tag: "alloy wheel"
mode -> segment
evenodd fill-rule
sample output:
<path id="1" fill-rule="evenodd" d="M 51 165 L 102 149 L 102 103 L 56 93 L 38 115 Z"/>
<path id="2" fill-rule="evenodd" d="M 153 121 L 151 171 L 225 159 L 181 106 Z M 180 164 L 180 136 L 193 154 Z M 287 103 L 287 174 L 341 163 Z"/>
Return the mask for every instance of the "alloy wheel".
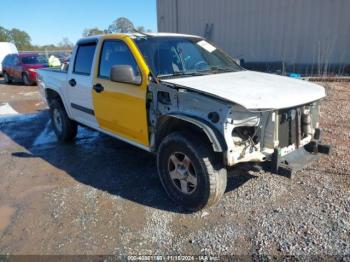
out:
<path id="1" fill-rule="evenodd" d="M 192 194 L 196 190 L 197 186 L 197 177 L 191 160 L 185 153 L 177 152 L 170 155 L 168 162 L 168 171 L 171 179 L 176 189 L 185 194 Z"/>

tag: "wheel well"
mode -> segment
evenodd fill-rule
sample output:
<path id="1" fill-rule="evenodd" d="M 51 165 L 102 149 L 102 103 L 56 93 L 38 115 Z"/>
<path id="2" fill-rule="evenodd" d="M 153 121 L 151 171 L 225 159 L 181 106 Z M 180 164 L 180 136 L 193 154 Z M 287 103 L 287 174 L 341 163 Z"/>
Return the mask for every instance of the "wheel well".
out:
<path id="1" fill-rule="evenodd" d="M 194 124 L 184 120 L 173 117 L 165 116 L 160 121 L 158 125 L 157 132 L 156 143 L 156 147 L 158 150 L 158 147 L 163 139 L 169 134 L 175 132 L 190 133 L 195 135 L 198 137 L 205 143 L 210 147 L 213 148 L 213 146 L 210 140 L 207 135 L 201 128 Z"/>
<path id="2" fill-rule="evenodd" d="M 50 106 L 50 105 L 53 100 L 57 100 L 58 101 L 63 105 L 62 99 L 61 98 L 58 92 L 55 91 L 51 89 L 46 89 L 45 92 L 46 99 L 49 106 Z"/>

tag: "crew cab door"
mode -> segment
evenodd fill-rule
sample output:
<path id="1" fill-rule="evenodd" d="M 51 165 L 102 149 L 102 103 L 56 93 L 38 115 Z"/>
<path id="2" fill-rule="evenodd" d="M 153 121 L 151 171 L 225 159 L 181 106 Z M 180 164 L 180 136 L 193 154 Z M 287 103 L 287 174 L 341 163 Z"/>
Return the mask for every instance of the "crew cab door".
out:
<path id="1" fill-rule="evenodd" d="M 95 115 L 100 128 L 121 138 L 137 145 L 144 147 L 149 147 L 148 126 L 146 104 L 146 95 L 148 83 L 148 68 L 133 41 L 127 37 L 115 37 L 115 39 L 105 39 L 100 41 L 98 48 L 100 55 L 96 65 L 96 72 L 94 80 L 93 100 Z M 130 65 L 140 80 L 138 84 L 134 84 L 110 81 L 110 76 L 111 68 L 116 65 Z"/>
<path id="2" fill-rule="evenodd" d="M 73 118 L 77 121 L 91 127 L 96 128 L 98 125 L 94 114 L 92 97 L 93 77 L 93 73 L 96 49 L 97 45 L 97 40 L 88 40 L 90 41 L 79 42 L 75 48 L 74 52 L 74 57 L 69 66 L 66 88 L 66 91 L 69 102 L 70 111 Z"/>

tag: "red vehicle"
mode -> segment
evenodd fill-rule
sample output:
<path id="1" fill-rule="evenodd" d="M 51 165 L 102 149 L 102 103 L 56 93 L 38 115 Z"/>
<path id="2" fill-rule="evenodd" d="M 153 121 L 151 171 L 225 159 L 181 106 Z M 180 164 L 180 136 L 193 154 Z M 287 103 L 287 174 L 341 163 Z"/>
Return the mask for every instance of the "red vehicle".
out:
<path id="1" fill-rule="evenodd" d="M 48 62 L 47 58 L 43 55 L 36 53 L 24 53 L 20 54 L 10 54 L 5 57 L 2 64 L 3 68 L 3 72 L 4 78 L 6 83 L 10 83 L 14 80 L 18 81 L 22 81 L 26 85 L 31 85 L 35 83 L 37 78 L 37 74 L 36 70 L 40 68 L 48 67 Z"/>

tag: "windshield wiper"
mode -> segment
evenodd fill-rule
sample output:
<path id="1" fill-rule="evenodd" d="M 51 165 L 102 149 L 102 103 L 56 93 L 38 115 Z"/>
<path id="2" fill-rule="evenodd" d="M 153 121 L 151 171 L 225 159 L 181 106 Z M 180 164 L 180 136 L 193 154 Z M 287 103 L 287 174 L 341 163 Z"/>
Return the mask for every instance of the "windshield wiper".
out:
<path id="1" fill-rule="evenodd" d="M 201 76 L 205 74 L 201 72 L 175 72 L 171 74 L 163 74 L 157 75 L 157 77 L 162 78 L 176 77 L 181 76 Z"/>
<path id="2" fill-rule="evenodd" d="M 214 66 L 213 67 L 209 67 L 211 68 L 205 70 L 201 70 L 201 72 L 211 72 L 215 73 L 224 72 L 234 72 L 235 70 L 231 68 L 220 67 Z"/>

